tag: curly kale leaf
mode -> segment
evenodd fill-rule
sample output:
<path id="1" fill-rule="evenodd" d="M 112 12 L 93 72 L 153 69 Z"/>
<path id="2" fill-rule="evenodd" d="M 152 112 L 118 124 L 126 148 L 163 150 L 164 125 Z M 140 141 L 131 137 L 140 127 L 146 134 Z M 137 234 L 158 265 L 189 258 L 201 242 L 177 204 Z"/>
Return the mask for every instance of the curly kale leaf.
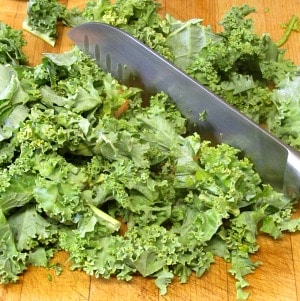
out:
<path id="1" fill-rule="evenodd" d="M 129 229 L 124 236 L 117 236 L 95 237 L 95 231 L 86 233 L 85 240 L 73 231 L 60 231 L 60 245 L 66 250 L 70 251 L 72 262 L 72 269 L 79 268 L 94 276 L 99 277 L 109 278 L 114 274 L 118 279 L 129 281 L 137 271 L 145 277 L 153 276 L 162 294 L 167 293 L 167 286 L 175 275 L 180 276 L 182 282 L 186 282 L 192 271 L 195 271 L 199 277 L 208 269 L 213 260 L 211 253 L 204 252 L 200 247 L 194 248 L 188 247 L 180 242 L 180 237 L 171 231 L 169 231 L 164 227 L 156 225 L 141 227 L 134 227 Z"/>
<path id="2" fill-rule="evenodd" d="M 276 238 L 286 230 L 293 231 L 299 229 L 299 221 L 290 221 L 293 202 L 263 183 L 248 158 L 240 158 L 239 150 L 224 144 L 212 146 L 195 133 L 186 133 L 186 121 L 164 92 L 150 98 L 148 106 L 142 106 L 141 90 L 122 85 L 109 75 L 100 70 L 96 63 L 75 47 L 65 54 L 47 54 L 40 65 L 30 68 L 21 68 L 9 73 L 19 80 L 12 81 L 7 75 L 8 88 L 3 87 L 3 117 L 15 103 L 26 108 L 28 114 L 1 144 L 0 153 L 3 157 L 0 174 L 0 202 L 3 228 L 1 251 L 4 256 L 1 260 L 13 260 L 14 270 L 2 272 L 4 282 L 14 281 L 29 263 L 44 265 L 56 249 L 69 251 L 73 269 L 82 269 L 91 275 L 109 277 L 115 274 L 118 279 L 130 280 L 137 271 L 147 277 L 154 277 L 163 295 L 175 275 L 185 283 L 193 271 L 199 277 L 208 270 L 215 256 L 220 256 L 232 263 L 231 273 L 237 278 L 238 292 L 243 298 L 244 276 L 257 266 L 249 260 L 249 254 L 257 250 L 256 238 L 257 231 L 263 231 Z M 122 221 L 127 227 L 124 235 L 118 232 Z M 237 94 L 241 92 L 242 87 L 236 85 L 233 89 Z M 19 232 L 29 220 L 31 226 Z M 9 251 L 2 246 L 11 246 Z"/>
<path id="3" fill-rule="evenodd" d="M 1 193 L 0 200 L 0 206 L 4 213 L 6 213 L 15 208 L 22 207 L 28 203 L 33 199 L 33 190 L 35 186 L 35 179 L 36 179 L 35 175 L 31 174 L 27 172 L 22 174 L 9 176 L 5 169 L 2 174 L 2 179 L 0 189 Z"/>
<path id="4" fill-rule="evenodd" d="M 21 122 L 26 119 L 28 114 L 28 110 L 25 105 L 29 100 L 29 96 L 23 89 L 17 73 L 11 66 L 7 65 L 0 65 L 0 73 L 2 79 L 0 85 L 0 141 L 9 139 L 13 136 L 13 132 L 19 128 Z"/>
<path id="5" fill-rule="evenodd" d="M 57 248 L 56 244 L 57 240 L 57 231 L 56 226 L 41 216 L 36 210 L 34 205 L 26 205 L 6 218 L 1 209 L 0 212 L 0 240 L 1 244 L 0 261 L 0 283 L 8 283 L 18 281 L 20 274 L 26 269 L 29 264 L 46 267 L 49 261 L 49 259 Z"/>
<path id="6" fill-rule="evenodd" d="M 22 47 L 26 45 L 26 41 L 23 37 L 21 31 L 14 29 L 8 25 L 0 22 L 0 64 L 7 64 L 18 65 L 27 63 L 27 58 L 24 52 L 23 53 Z"/>
<path id="7" fill-rule="evenodd" d="M 82 12 L 82 14 L 83 18 L 89 21 L 101 21 L 106 11 L 112 9 L 112 2 L 109 0 L 101 0 L 97 1 L 87 1 L 86 5 Z"/>
<path id="8" fill-rule="evenodd" d="M 166 43 L 167 36 L 169 32 L 170 27 L 167 21 L 160 16 L 158 12 L 158 9 L 160 5 L 158 2 L 151 0 L 119 0 L 114 3 L 104 0 L 106 1 L 89 1 L 82 13 L 82 16 L 88 21 L 100 21 L 119 28 L 131 34 L 164 56 L 171 60 L 173 59 L 173 54 Z"/>
<path id="9" fill-rule="evenodd" d="M 180 21 L 176 19 L 169 15 L 166 15 L 166 20 L 169 24 L 170 28 L 170 31 L 167 37 L 167 44 L 170 48 L 174 56 L 173 62 L 182 69 L 186 70 L 194 59 L 198 56 L 197 55 L 208 42 L 218 43 L 222 38 L 212 32 L 211 28 L 202 25 L 202 19 L 192 19 L 185 21 Z"/>
<path id="10" fill-rule="evenodd" d="M 272 96 L 272 100 L 275 104 L 275 108 L 270 115 L 267 121 L 268 128 L 278 137 L 284 141 L 288 144 L 300 150 L 299 126 L 300 127 L 299 121 L 300 113 L 300 100 L 298 92 L 300 89 L 300 78 L 298 74 L 294 77 L 287 76 L 281 83 L 278 88 L 274 90 Z"/>
<path id="11" fill-rule="evenodd" d="M 219 37 L 217 44 L 212 37 L 195 56 L 186 70 L 190 75 L 208 87 L 217 94 L 236 107 L 255 121 L 259 123 L 265 122 L 274 106 L 271 100 L 272 91 L 269 89 L 270 85 L 277 85 L 287 74 L 295 72 L 296 66 L 290 61 L 283 58 L 282 52 L 271 39 L 269 35 L 258 36 L 254 31 L 252 18 L 245 18 L 256 10 L 246 5 L 238 7 L 233 7 L 224 17 L 220 23 L 223 27 L 224 31 L 214 34 Z"/>
<path id="12" fill-rule="evenodd" d="M 15 213 L 8 218 L 8 221 L 16 242 L 16 246 L 19 251 L 30 250 L 43 245 L 48 245 L 57 241 L 56 237 L 57 233 L 56 226 L 50 223 L 37 212 L 35 206 L 31 205 L 29 206 L 25 206 Z"/>
<path id="13" fill-rule="evenodd" d="M 57 22 L 62 16 L 65 10 L 65 6 L 61 4 L 56 0 L 29 0 L 27 8 L 27 16 L 23 23 L 23 29 L 24 29 L 39 37 L 52 46 L 54 46 L 56 41 L 57 33 Z"/>
<path id="14" fill-rule="evenodd" d="M 15 282 L 18 280 L 18 276 L 26 269 L 26 254 L 18 252 L 12 230 L 5 216 L 0 207 L 0 243 L 1 247 L 0 258 L 0 283 L 6 283 Z"/>

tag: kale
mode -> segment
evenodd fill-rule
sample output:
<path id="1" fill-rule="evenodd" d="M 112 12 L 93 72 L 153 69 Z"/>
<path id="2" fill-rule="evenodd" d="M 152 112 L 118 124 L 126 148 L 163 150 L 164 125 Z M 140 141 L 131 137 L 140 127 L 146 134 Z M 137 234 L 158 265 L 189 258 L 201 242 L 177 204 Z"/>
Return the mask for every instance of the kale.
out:
<path id="1" fill-rule="evenodd" d="M 264 232 L 277 239 L 286 231 L 297 231 L 300 227 L 300 219 L 291 219 L 294 201 L 262 182 L 248 158 L 242 158 L 239 150 L 225 144 L 213 146 L 195 133 L 186 133 L 186 121 L 164 92 L 152 96 L 147 107 L 142 106 L 141 89 L 125 86 L 99 68 L 96 63 L 76 47 L 63 54 L 46 53 L 41 64 L 31 67 L 21 65 L 26 61 L 20 48 L 25 44 L 19 32 L 2 25 L 4 34 L 0 70 L 1 81 L 0 92 L 0 283 L 16 282 L 29 264 L 48 266 L 50 259 L 57 250 L 69 251 L 72 269 L 82 269 L 90 275 L 130 280 L 136 272 L 146 277 L 153 277 L 162 294 L 167 293 L 167 287 L 177 275 L 184 284 L 193 272 L 199 277 L 203 275 L 218 256 L 231 263 L 229 271 L 236 279 L 237 297 L 245 300 L 249 295 L 243 290 L 248 284 L 244 278 L 261 263 L 252 261 L 250 257 L 259 247 L 256 240 L 257 232 Z M 54 45 L 57 35 L 57 22 L 71 26 L 88 21 L 100 21 L 121 28 L 147 44 L 256 121 L 267 122 L 270 129 L 289 144 L 300 148 L 298 131 L 299 99 L 299 78 L 295 64 L 283 58 L 283 52 L 267 33 L 260 37 L 254 32 L 252 19 L 246 17 L 256 9 L 245 5 L 232 8 L 220 22 L 224 29 L 221 33 L 214 33 L 210 26 L 203 26 L 201 19 L 179 21 L 168 15 L 164 18 L 158 14 L 158 2 L 150 0 L 117 0 L 114 4 L 107 0 L 90 1 L 82 11 L 75 9 L 70 10 L 56 1 L 30 0 L 28 4 L 28 14 L 23 27 Z M 124 234 L 119 228 L 122 224 L 127 227 Z"/>
<path id="2" fill-rule="evenodd" d="M 9 64 L 18 65 L 27 63 L 27 58 L 22 47 L 26 45 L 26 40 L 23 38 L 21 30 L 14 29 L 10 26 L 1 22 L 0 23 L 0 64 Z"/>

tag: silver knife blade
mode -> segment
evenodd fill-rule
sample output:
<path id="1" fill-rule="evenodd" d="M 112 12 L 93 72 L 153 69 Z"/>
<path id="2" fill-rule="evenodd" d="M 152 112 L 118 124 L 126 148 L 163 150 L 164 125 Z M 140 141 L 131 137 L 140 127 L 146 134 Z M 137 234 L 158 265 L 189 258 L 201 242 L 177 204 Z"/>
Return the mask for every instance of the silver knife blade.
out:
<path id="1" fill-rule="evenodd" d="M 141 42 L 125 32 L 109 25 L 97 22 L 88 22 L 71 29 L 68 34 L 71 40 L 82 50 L 96 60 L 97 64 L 103 69 L 110 73 L 121 82 L 127 85 L 141 87 L 144 91 L 144 96 L 148 97 L 158 92 L 165 91 L 181 112 L 188 120 L 192 131 L 197 130 L 203 139 L 207 139 L 215 143 L 225 143 L 240 149 L 243 155 L 250 159 L 264 182 L 270 184 L 275 188 L 289 196 L 298 197 L 300 190 L 300 152 L 286 145 L 267 131 L 262 128 L 226 102 L 220 98 Z M 199 118 L 204 111 L 206 116 L 204 121 Z"/>

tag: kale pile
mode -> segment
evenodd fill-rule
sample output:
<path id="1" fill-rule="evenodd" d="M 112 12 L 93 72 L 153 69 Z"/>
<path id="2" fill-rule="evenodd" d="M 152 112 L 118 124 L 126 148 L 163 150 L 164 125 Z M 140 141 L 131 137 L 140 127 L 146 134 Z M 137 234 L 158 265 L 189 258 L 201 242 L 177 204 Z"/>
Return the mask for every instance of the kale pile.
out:
<path id="1" fill-rule="evenodd" d="M 25 42 L 18 31 L 10 31 L 8 39 L 17 45 L 1 63 L 0 70 L 0 283 L 15 282 L 29 264 L 46 267 L 57 250 L 69 251 L 72 269 L 81 269 L 90 275 L 108 278 L 114 274 L 118 279 L 129 281 L 136 272 L 146 277 L 153 277 L 162 294 L 167 293 L 167 287 L 174 277 L 179 277 L 181 282 L 186 282 L 193 271 L 200 278 L 218 256 L 231 263 L 230 273 L 236 278 L 237 299 L 246 299 L 248 294 L 243 290 L 248 284 L 243 277 L 259 266 L 249 258 L 259 247 L 256 240 L 257 232 L 264 232 L 275 238 L 282 236 L 284 231 L 295 231 L 300 229 L 300 219 L 291 219 L 294 201 L 262 182 L 248 158 L 240 158 L 239 150 L 225 144 L 212 146 L 196 133 L 187 133 L 185 120 L 163 92 L 152 96 L 147 107 L 142 106 L 142 90 L 122 85 L 98 67 L 94 61 L 75 47 L 63 54 L 45 54 L 41 64 L 32 67 L 26 66 L 24 58 L 20 59 L 21 49 Z M 282 52 L 267 34 L 260 38 L 254 33 L 251 19 L 244 18 L 255 9 L 245 6 L 235 7 L 223 18 L 224 33 L 214 33 L 198 19 L 182 22 L 169 16 L 163 18 L 157 13 L 158 5 L 155 1 L 119 0 L 112 4 L 107 0 L 88 2 L 84 11 L 70 10 L 54 1 L 48 1 L 47 6 L 60 6 L 47 26 L 52 27 L 50 37 L 55 37 L 54 27 L 63 14 L 68 25 L 89 21 L 101 21 L 118 27 L 129 32 L 182 68 L 208 87 L 245 111 L 257 121 L 271 120 L 271 116 L 276 116 L 276 129 L 283 136 L 290 136 L 288 124 L 300 110 L 295 108 L 293 114 L 285 114 L 289 109 L 282 109 L 277 97 L 284 93 L 288 103 L 297 97 L 293 91 L 299 89 L 296 67 L 292 62 L 283 59 Z M 28 24 L 35 24 L 33 12 L 45 13 L 38 8 L 44 1 L 29 1 Z M 121 222 L 127 226 L 125 234 L 120 233 Z M 34 30 L 44 31 L 43 25 L 38 25 Z M 297 106 L 299 101 L 295 99 L 292 104 Z M 298 128 L 294 126 L 296 138 Z M 280 127 L 284 121 L 287 127 Z"/>

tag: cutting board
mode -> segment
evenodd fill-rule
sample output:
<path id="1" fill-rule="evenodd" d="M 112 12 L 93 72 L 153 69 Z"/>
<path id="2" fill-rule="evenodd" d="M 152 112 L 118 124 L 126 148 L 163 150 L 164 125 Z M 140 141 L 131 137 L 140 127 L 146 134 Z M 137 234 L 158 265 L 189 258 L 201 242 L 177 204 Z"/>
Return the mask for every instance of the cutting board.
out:
<path id="1" fill-rule="evenodd" d="M 210 301 L 235 300 L 235 280 L 226 272 L 230 266 L 221 259 L 217 258 L 209 271 L 200 279 L 193 275 L 187 284 L 181 284 L 175 279 L 174 283 L 170 285 L 167 295 L 161 297 L 152 279 L 147 279 L 137 276 L 130 282 L 121 282 L 115 279 L 106 280 L 90 277 L 81 271 L 69 271 L 68 254 L 61 252 L 55 256 L 53 261 L 61 264 L 64 268 L 60 276 L 55 275 L 55 270 L 31 267 L 20 277 L 18 284 L 0 285 L 0 301 L 7 301 L 99 301 L 120 301 L 124 300 L 139 301 Z M 245 277 L 251 286 L 246 290 L 250 293 L 249 301 L 266 301 L 281 300 L 289 301 L 300 300 L 300 233 L 288 234 L 276 241 L 266 236 L 259 236 L 260 249 L 252 258 L 263 263 L 254 273 Z M 179 19 L 202 18 L 204 24 L 212 26 L 214 30 L 222 30 L 217 23 L 232 6 L 247 3 L 257 9 L 257 13 L 250 15 L 255 23 L 255 29 L 259 34 L 268 32 L 275 41 L 279 39 L 283 33 L 280 24 L 287 22 L 294 13 L 300 15 L 300 1 L 296 0 L 247 0 L 238 1 L 224 0 L 161 0 L 160 12 L 163 14 L 168 13 Z M 51 47 L 41 40 L 25 32 L 24 36 L 28 42 L 24 50 L 29 57 L 29 64 L 34 65 L 40 62 L 43 52 L 63 52 L 69 49 L 73 45 L 66 35 L 68 28 L 59 26 L 59 37 L 55 47 Z M 22 22 L 26 14 L 27 0 L 0 0 L 0 20 L 17 29 L 21 29 Z M 284 46 L 286 50 L 286 57 L 300 65 L 300 33 L 293 33 L 288 42 Z M 81 8 L 85 7 L 86 1 L 66 0 L 60 2 L 70 7 L 77 6 Z M 295 217 L 300 216 L 300 205 L 295 213 Z"/>

